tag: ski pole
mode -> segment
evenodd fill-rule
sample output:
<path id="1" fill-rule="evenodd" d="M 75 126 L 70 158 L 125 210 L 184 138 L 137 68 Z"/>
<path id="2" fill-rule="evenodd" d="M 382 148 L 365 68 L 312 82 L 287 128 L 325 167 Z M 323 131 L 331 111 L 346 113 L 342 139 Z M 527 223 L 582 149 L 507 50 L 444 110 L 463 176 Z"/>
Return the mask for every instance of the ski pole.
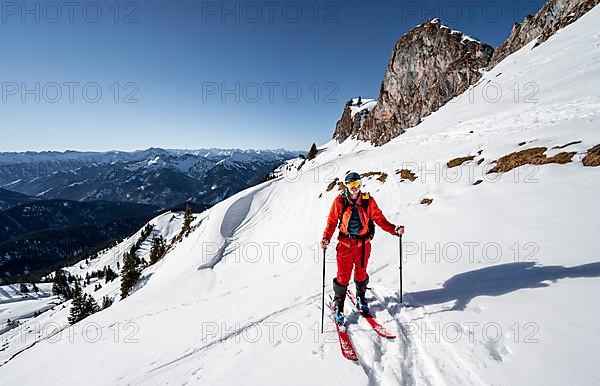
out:
<path id="1" fill-rule="evenodd" d="M 325 288 L 325 272 L 326 274 L 325 268 L 325 264 L 326 248 L 324 248 L 323 251 L 323 268 L 322 273 L 323 271 L 322 286 L 322 308 L 321 329 L 321 333 L 323 333 L 324 316 Z"/>
<path id="2" fill-rule="evenodd" d="M 403 303 L 402 286 L 402 234 L 399 234 L 399 279 L 400 277 L 399 286 L 400 301 L 401 305 Z"/>

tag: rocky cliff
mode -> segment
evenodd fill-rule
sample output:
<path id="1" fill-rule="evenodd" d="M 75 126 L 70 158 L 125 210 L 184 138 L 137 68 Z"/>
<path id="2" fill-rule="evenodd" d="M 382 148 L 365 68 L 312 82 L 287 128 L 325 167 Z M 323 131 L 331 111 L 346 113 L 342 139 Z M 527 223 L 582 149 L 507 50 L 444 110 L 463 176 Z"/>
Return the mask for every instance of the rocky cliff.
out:
<path id="1" fill-rule="evenodd" d="M 495 50 L 490 46 L 468 37 L 443 25 L 438 19 L 430 20 L 414 28 L 399 39 L 394 48 L 385 73 L 377 102 L 356 116 L 354 99 L 345 106 L 341 119 L 337 123 L 333 137 L 340 142 L 350 137 L 368 141 L 376 145 L 382 145 L 419 123 L 422 118 L 437 110 L 454 97 L 465 91 L 481 77 L 481 70 L 490 69 L 505 58 L 531 41 L 537 38 L 536 46 L 541 44 L 560 29 L 572 23 L 597 5 L 600 0 L 549 0 L 536 14 L 527 16 L 523 22 L 515 24 L 508 39 Z"/>
<path id="2" fill-rule="evenodd" d="M 574 22 L 598 4 L 600 0 L 550 0 L 534 15 L 528 15 L 522 23 L 515 23 L 507 40 L 497 48 L 488 66 L 489 68 L 493 67 L 509 55 L 518 50 L 533 40 L 537 38 L 536 46 L 544 42 L 558 30 Z"/>
<path id="3" fill-rule="evenodd" d="M 372 99 L 364 99 L 360 98 L 353 98 L 346 103 L 342 116 L 337 123 L 333 138 L 337 138 L 341 142 L 358 132 L 363 125 L 369 113 L 376 105 L 376 101 Z"/>
<path id="4" fill-rule="evenodd" d="M 428 115 L 465 90 L 481 77 L 479 70 L 486 67 L 494 53 L 492 47 L 470 38 L 445 26 L 436 18 L 416 27 L 401 37 L 393 49 L 381 87 L 379 97 L 376 104 L 366 117 L 363 124 L 358 125 L 356 120 L 350 120 L 346 110 L 337 125 L 334 137 L 341 141 L 350 135 L 359 139 L 369 141 L 376 145 L 383 144 L 420 122 L 421 118 Z"/>

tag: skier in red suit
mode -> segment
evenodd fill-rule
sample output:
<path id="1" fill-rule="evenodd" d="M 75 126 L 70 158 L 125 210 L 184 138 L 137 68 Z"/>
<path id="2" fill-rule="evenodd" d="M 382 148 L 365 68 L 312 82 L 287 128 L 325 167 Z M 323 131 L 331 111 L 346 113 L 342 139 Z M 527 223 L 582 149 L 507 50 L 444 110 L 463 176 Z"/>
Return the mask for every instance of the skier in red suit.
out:
<path id="1" fill-rule="evenodd" d="M 333 281 L 335 311 L 334 316 L 339 325 L 344 323 L 343 309 L 347 288 L 354 267 L 354 279 L 356 286 L 357 300 L 359 307 L 363 313 L 368 314 L 369 310 L 365 295 L 369 278 L 367 271 L 367 266 L 371 250 L 371 240 L 374 230 L 373 222 L 387 232 L 393 235 L 399 235 L 404 233 L 404 226 L 392 224 L 386 219 L 373 197 L 360 191 L 361 181 L 359 173 L 351 172 L 345 176 L 346 188 L 343 193 L 335 198 L 329 213 L 325 230 L 320 244 L 323 249 L 327 247 L 339 222 L 338 244 L 336 248 L 337 254 L 337 274 Z"/>

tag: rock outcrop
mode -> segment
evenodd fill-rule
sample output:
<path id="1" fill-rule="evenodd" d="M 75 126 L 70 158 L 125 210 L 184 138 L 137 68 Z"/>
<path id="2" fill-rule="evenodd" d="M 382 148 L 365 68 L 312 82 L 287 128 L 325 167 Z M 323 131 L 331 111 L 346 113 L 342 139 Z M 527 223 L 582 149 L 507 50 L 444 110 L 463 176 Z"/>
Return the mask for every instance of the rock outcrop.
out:
<path id="1" fill-rule="evenodd" d="M 574 22 L 598 4 L 600 0 L 550 0 L 534 15 L 528 15 L 522 23 L 515 23 L 507 40 L 497 48 L 487 68 L 492 68 L 506 57 L 515 52 L 533 40 L 538 38 L 534 47 L 544 42 L 558 30 Z"/>
<path id="2" fill-rule="evenodd" d="M 340 119 L 336 124 L 336 128 L 332 137 L 337 139 L 341 142 L 353 135 L 357 133 L 364 123 L 369 113 L 376 105 L 376 101 L 372 99 L 363 99 L 359 97 L 358 99 L 355 98 L 348 101 L 344 107 L 344 110 Z"/>
<path id="3" fill-rule="evenodd" d="M 356 98 L 346 105 L 341 118 L 337 123 L 333 137 L 341 142 L 349 137 L 371 142 L 375 145 L 381 145 L 403 133 L 409 128 L 418 125 L 422 118 L 434 112 L 456 96 L 461 94 L 480 79 L 482 72 L 493 67 L 502 60 L 536 38 L 536 46 L 541 44 L 560 29 L 572 23 L 596 6 L 600 0 L 549 0 L 535 15 L 528 15 L 523 22 L 515 24 L 509 37 L 496 51 L 490 46 L 468 37 L 443 25 L 438 19 L 430 20 L 416 27 L 401 37 L 395 45 L 384 76 L 377 101 L 357 114 Z"/>
<path id="4" fill-rule="evenodd" d="M 470 38 L 445 26 L 436 18 L 416 27 L 400 38 L 393 49 L 381 87 L 377 103 L 367 116 L 363 124 L 357 124 L 358 120 L 349 120 L 346 108 L 342 118 L 338 123 L 334 137 L 341 141 L 350 135 L 359 139 L 369 141 L 376 145 L 381 145 L 402 133 L 408 128 L 417 125 L 422 118 L 437 110 L 451 99 L 464 91 L 481 77 L 480 69 L 485 68 L 493 54 L 493 47 Z"/>

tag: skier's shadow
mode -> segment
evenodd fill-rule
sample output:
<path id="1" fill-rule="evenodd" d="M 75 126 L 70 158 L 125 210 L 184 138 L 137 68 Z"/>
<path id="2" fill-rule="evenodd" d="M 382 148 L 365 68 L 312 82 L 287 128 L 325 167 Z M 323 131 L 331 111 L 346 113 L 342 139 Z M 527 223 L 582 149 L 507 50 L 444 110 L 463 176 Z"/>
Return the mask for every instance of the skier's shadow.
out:
<path id="1" fill-rule="evenodd" d="M 454 306 L 447 310 L 464 310 L 471 300 L 478 296 L 499 296 L 522 289 L 547 287 L 551 285 L 545 281 L 555 282 L 559 279 L 569 278 L 600 277 L 600 261 L 571 267 L 557 266 L 546 266 L 538 265 L 534 262 L 517 262 L 488 267 L 458 274 L 445 281 L 442 288 L 406 293 L 406 297 L 411 306 L 422 306 L 438 304 L 454 301 Z"/>

